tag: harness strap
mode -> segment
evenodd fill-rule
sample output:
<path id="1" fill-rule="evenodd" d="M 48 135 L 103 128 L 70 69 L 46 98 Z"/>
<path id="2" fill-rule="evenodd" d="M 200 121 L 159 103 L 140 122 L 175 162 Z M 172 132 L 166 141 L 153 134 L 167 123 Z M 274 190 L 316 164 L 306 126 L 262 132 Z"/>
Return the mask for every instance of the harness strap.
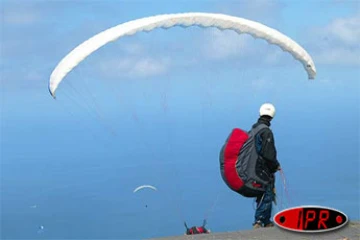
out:
<path id="1" fill-rule="evenodd" d="M 205 219 L 204 218 L 202 227 L 205 227 L 206 223 L 207 225 L 207 220 Z"/>

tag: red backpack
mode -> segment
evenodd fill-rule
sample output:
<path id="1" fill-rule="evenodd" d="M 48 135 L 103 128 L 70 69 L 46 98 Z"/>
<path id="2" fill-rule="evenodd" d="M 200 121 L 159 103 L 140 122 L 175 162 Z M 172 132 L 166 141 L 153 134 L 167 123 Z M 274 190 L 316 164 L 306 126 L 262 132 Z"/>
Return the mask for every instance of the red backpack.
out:
<path id="1" fill-rule="evenodd" d="M 226 140 L 220 152 L 220 169 L 222 177 L 227 186 L 234 191 L 246 197 L 256 197 L 263 194 L 265 190 L 265 187 L 269 182 L 257 176 L 255 169 L 257 163 L 260 159 L 256 151 L 255 142 L 255 138 L 256 134 L 267 126 L 264 124 L 260 124 L 260 125 L 248 132 L 245 131 L 239 128 L 234 128 Z"/>

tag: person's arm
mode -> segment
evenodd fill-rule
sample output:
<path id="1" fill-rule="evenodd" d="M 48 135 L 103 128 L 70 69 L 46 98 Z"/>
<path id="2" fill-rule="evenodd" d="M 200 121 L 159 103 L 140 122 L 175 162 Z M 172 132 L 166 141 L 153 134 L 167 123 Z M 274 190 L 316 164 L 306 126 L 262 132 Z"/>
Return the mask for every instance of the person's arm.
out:
<path id="1" fill-rule="evenodd" d="M 267 130 L 269 131 L 265 131 L 261 134 L 262 144 L 260 154 L 265 160 L 268 167 L 271 172 L 276 172 L 280 166 L 280 165 L 277 159 L 277 153 L 273 134 L 271 130 Z"/>

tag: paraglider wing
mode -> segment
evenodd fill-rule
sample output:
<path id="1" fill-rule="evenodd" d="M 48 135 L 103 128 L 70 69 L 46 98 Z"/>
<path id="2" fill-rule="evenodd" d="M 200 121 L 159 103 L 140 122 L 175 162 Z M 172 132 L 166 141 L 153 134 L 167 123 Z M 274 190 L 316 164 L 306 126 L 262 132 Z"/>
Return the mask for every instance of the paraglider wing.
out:
<path id="1" fill-rule="evenodd" d="M 226 29 L 233 30 L 238 33 L 246 33 L 258 38 L 264 39 L 271 44 L 275 44 L 285 51 L 290 53 L 295 59 L 302 63 L 308 75 L 308 79 L 314 79 L 316 74 L 316 69 L 312 59 L 308 53 L 298 44 L 288 37 L 276 30 L 254 21 L 222 14 L 206 13 L 182 13 L 178 14 L 169 14 L 153 16 L 139 19 L 127 22 L 108 29 L 90 38 L 78 46 L 60 61 L 50 76 L 49 89 L 50 94 L 55 98 L 55 92 L 59 84 L 69 72 L 88 56 L 106 44 L 124 36 L 131 35 L 143 31 L 150 31 L 157 28 L 170 28 L 176 26 L 180 26 L 187 27 L 192 26 L 211 27 L 215 27 L 219 29 Z"/>
<path id="2" fill-rule="evenodd" d="M 143 185 L 141 186 L 140 186 L 134 189 L 133 193 L 134 191 L 134 193 L 145 188 L 147 188 L 157 191 L 157 188 L 151 185 Z"/>

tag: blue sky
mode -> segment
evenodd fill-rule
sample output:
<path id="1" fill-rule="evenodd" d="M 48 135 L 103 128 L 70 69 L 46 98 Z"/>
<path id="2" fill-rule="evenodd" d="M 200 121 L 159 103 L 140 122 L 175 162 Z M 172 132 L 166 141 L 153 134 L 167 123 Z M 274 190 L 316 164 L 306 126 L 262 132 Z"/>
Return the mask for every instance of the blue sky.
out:
<path id="1" fill-rule="evenodd" d="M 360 60 L 360 18 L 359 3 L 355 1 L 98 1 L 1 1 L 1 175 L 1 232 L 3 239 L 108 238 L 129 239 L 183 234 L 182 220 L 189 221 L 189 225 L 200 224 L 207 214 L 209 226 L 214 232 L 250 229 L 253 218 L 252 200 L 238 196 L 227 188 L 219 175 L 218 155 L 223 142 L 233 127 L 249 128 L 257 119 L 259 106 L 266 101 L 273 102 L 278 111 L 272 125 L 278 150 L 278 157 L 285 172 L 290 199 L 286 198 L 280 174 L 277 183 L 279 198 L 284 203 L 274 208 L 274 213 L 284 207 L 306 204 L 324 205 L 342 210 L 352 219 L 360 219 L 359 207 L 360 197 L 359 160 L 360 130 L 359 126 Z M 127 21 L 158 14 L 182 12 L 204 12 L 223 13 L 258 21 L 276 29 L 295 40 L 309 52 L 317 68 L 317 78 L 310 82 L 301 64 L 279 48 L 264 41 L 229 31 L 196 28 L 174 28 L 137 34 L 106 45 L 90 56 L 68 75 L 59 87 L 55 101 L 47 90 L 50 74 L 60 60 L 77 45 L 101 31 Z M 133 194 L 132 189 L 143 184 L 153 184 L 159 189 L 156 193 L 144 191 Z M 45 230 L 38 234 L 38 228 L 42 224 Z"/>

